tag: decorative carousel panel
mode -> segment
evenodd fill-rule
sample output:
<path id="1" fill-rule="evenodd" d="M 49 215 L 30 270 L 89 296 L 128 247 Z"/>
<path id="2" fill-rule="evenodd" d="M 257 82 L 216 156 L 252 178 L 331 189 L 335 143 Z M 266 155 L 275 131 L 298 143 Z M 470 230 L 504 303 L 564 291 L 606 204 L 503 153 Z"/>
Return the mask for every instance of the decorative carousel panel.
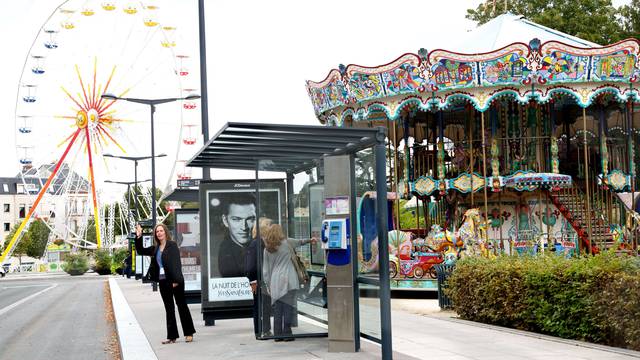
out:
<path id="1" fill-rule="evenodd" d="M 427 195 L 431 195 L 438 187 L 438 181 L 428 176 L 420 176 L 412 185 L 414 191 L 423 196 Z"/>
<path id="2" fill-rule="evenodd" d="M 579 56 L 568 53 L 555 48 L 543 48 L 542 57 L 539 71 L 538 69 L 539 80 L 541 83 L 576 82 L 587 80 L 589 61 L 589 56 Z"/>
<path id="3" fill-rule="evenodd" d="M 591 79 L 598 81 L 622 81 L 627 82 L 632 75 L 634 74 L 637 60 L 636 55 L 631 53 L 627 50 L 622 50 L 613 54 L 598 56 L 593 56 L 592 61 L 592 68 Z"/>
<path id="4" fill-rule="evenodd" d="M 399 67 L 382 73 L 383 85 L 386 91 L 387 95 L 391 96 L 401 94 L 412 93 L 420 91 L 424 91 L 426 82 L 419 67 L 410 63 L 402 63 Z"/>
<path id="5" fill-rule="evenodd" d="M 433 90 L 446 90 L 471 87 L 476 84 L 475 80 L 477 79 L 477 63 L 473 62 L 465 62 L 452 59 L 443 58 L 430 65 L 431 78 L 428 80 Z"/>
<path id="6" fill-rule="evenodd" d="M 332 93 L 335 95 L 331 95 L 336 99 L 332 103 L 336 103 L 338 98 L 340 98 L 343 92 L 341 88 L 329 89 L 331 87 L 336 87 L 339 81 L 343 88 L 344 88 L 339 71 L 334 69 L 329 74 L 324 80 L 318 83 L 311 81 L 307 81 L 307 89 L 316 113 L 321 113 L 335 106 L 330 104 L 329 98 L 330 98 L 329 94 Z"/>
<path id="7" fill-rule="evenodd" d="M 329 108 L 333 108 L 339 106 L 343 106 L 349 103 L 349 97 L 347 88 L 341 78 L 339 78 L 329 83 L 329 84 L 325 89 L 326 93 L 326 97 L 328 102 Z"/>
<path id="8" fill-rule="evenodd" d="M 522 52 L 518 51 L 507 54 L 504 56 L 496 59 L 480 62 L 481 82 L 483 86 L 514 85 L 519 85 L 526 79 L 527 79 L 531 71 L 527 66 L 527 58 L 523 56 Z"/>
<path id="9" fill-rule="evenodd" d="M 456 178 L 448 180 L 449 184 L 448 188 L 456 190 L 463 193 L 467 193 L 471 192 L 472 188 L 472 179 L 473 181 L 473 192 L 476 192 L 481 189 L 485 186 L 485 179 L 478 174 L 474 172 L 472 177 L 469 173 L 463 173 Z"/>
<path id="10" fill-rule="evenodd" d="M 352 95 L 357 101 L 361 101 L 375 98 L 384 97 L 383 81 L 380 74 L 375 74 L 357 73 L 352 73 L 348 80 Z"/>
<path id="11" fill-rule="evenodd" d="M 606 178 L 606 183 L 613 191 L 617 192 L 621 192 L 628 191 L 631 187 L 631 177 L 620 170 L 615 169 L 610 172 L 610 173 L 606 175 L 605 180 Z M 602 175 L 600 175 L 598 181 L 600 185 L 602 176 Z"/>

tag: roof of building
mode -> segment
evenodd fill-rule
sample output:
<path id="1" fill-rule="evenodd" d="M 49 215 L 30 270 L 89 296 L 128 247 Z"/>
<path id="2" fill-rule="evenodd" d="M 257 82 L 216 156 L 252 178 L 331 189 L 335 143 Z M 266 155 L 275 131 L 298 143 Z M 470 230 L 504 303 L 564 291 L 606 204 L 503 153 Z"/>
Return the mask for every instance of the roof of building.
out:
<path id="1" fill-rule="evenodd" d="M 30 194 L 37 194 L 45 183 L 55 167 L 55 163 L 51 163 L 28 169 L 22 173 L 18 174 L 14 177 L 0 177 L 0 195 L 8 195 L 23 194 L 27 192 Z M 61 193 L 64 187 L 66 193 L 87 193 L 89 189 L 89 182 L 84 178 L 71 170 L 68 165 L 63 163 L 49 188 L 49 192 L 53 194 Z M 24 191 L 19 191 L 19 187 L 24 185 L 26 189 Z"/>

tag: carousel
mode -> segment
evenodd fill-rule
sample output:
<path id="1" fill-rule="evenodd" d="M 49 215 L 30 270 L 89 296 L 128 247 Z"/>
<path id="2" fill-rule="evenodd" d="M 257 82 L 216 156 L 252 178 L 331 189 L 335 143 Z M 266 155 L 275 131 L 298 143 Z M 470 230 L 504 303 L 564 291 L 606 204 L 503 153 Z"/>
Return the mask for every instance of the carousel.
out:
<path id="1" fill-rule="evenodd" d="M 566 256 L 612 251 L 637 255 L 637 162 L 635 149 L 640 137 L 640 120 L 636 105 L 640 100 L 639 66 L 640 42 L 634 39 L 601 46 L 538 25 L 512 14 L 504 14 L 469 33 L 470 47 L 407 53 L 384 65 L 373 67 L 350 65 L 331 70 L 322 82 L 307 81 L 307 89 L 319 121 L 329 126 L 358 127 L 385 126 L 388 130 L 388 160 L 391 190 L 399 195 L 394 198 L 394 239 L 398 239 L 392 249 L 392 271 L 396 276 L 417 277 L 432 274 L 431 268 L 409 264 L 427 256 L 431 262 L 442 262 L 451 257 L 535 253 L 553 251 Z M 414 198 L 425 210 L 408 229 L 398 229 L 400 201 Z M 361 252 L 365 265 L 377 250 L 375 240 L 364 241 Z M 478 50 L 478 40 L 490 38 L 492 49 Z"/>

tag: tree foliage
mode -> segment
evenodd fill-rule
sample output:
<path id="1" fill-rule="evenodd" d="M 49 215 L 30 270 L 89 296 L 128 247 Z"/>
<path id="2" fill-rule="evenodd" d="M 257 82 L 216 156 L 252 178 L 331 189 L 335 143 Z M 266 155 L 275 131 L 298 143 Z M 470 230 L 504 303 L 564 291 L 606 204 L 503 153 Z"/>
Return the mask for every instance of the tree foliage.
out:
<path id="1" fill-rule="evenodd" d="M 13 250 L 13 256 L 19 256 L 17 257 L 27 256 L 35 258 L 39 258 L 43 256 L 45 250 L 47 245 L 50 230 L 42 220 L 38 219 L 31 223 L 26 231 L 23 230 L 23 233 L 21 237 L 18 241 Z M 16 223 L 9 233 L 5 238 L 4 247 L 8 246 L 9 243 L 20 226 L 20 223 Z"/>
<path id="2" fill-rule="evenodd" d="M 474 9 L 467 9 L 467 18 L 483 24 L 508 11 L 515 14 L 521 15 L 534 22 L 583 39 L 602 45 L 609 44 L 623 39 L 632 34 L 637 34 L 640 23 L 638 15 L 639 0 L 633 0 L 630 5 L 617 9 L 613 6 L 611 0 L 512 0 L 505 2 L 497 0 L 484 2 Z"/>

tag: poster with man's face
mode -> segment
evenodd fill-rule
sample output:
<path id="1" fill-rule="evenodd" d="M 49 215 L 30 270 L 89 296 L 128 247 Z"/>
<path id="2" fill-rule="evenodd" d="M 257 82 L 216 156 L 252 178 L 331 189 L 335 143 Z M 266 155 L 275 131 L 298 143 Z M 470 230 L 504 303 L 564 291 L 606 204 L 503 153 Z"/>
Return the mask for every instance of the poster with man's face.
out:
<path id="1" fill-rule="evenodd" d="M 251 261 L 247 262 L 247 255 L 254 239 L 252 233 L 257 221 L 258 216 L 272 219 L 274 223 L 282 223 L 286 207 L 285 202 L 284 182 L 280 180 L 275 181 L 265 180 L 260 182 L 260 214 L 258 215 L 255 181 L 251 180 L 241 181 L 217 181 L 201 185 L 201 198 L 206 203 L 201 205 L 201 210 L 206 205 L 205 224 L 207 262 L 206 273 L 203 268 L 203 277 L 207 280 L 202 282 L 204 287 L 206 282 L 207 293 L 203 293 L 203 298 L 211 302 L 232 302 L 253 299 L 247 276 L 248 266 L 251 266 Z"/>
<path id="2" fill-rule="evenodd" d="M 201 260 L 200 237 L 199 209 L 175 209 L 175 239 L 180 249 L 180 253 L 182 268 L 186 291 L 201 291 Z"/>

